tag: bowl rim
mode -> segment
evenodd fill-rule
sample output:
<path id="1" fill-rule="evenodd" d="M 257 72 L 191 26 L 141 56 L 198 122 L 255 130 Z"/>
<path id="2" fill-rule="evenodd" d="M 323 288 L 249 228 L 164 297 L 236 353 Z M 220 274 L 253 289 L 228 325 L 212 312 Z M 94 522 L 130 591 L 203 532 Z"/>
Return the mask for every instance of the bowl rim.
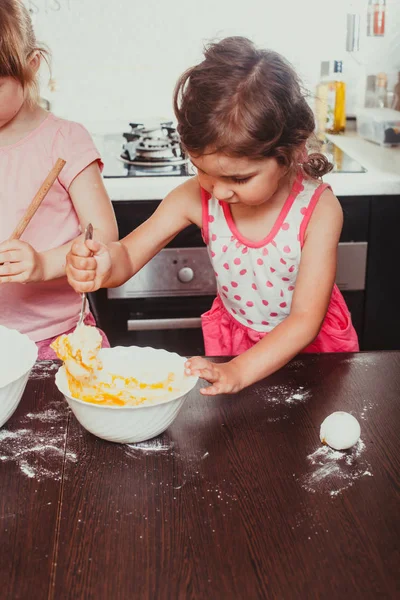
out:
<path id="1" fill-rule="evenodd" d="M 31 371 L 31 370 L 36 362 L 38 354 L 38 348 L 34 341 L 30 339 L 28 335 L 22 333 L 16 329 L 7 327 L 3 325 L 0 325 L 0 333 L 3 331 L 10 332 L 5 335 L 13 336 L 17 339 L 21 340 L 22 344 L 24 344 L 27 351 L 25 355 L 26 359 L 23 371 L 20 371 L 16 378 L 14 373 L 4 376 L 4 379 L 0 379 L 0 389 L 4 389 L 9 385 L 17 381 Z"/>
<path id="2" fill-rule="evenodd" d="M 149 404 L 145 403 L 137 405 L 119 406 L 115 406 L 99 404 L 88 402 L 71 396 L 69 388 L 66 392 L 65 388 L 60 383 L 60 379 L 65 376 L 65 367 L 63 363 L 57 371 L 55 375 L 55 383 L 58 390 L 68 399 L 81 405 L 88 407 L 92 407 L 96 409 L 109 409 L 118 411 L 125 410 L 135 410 L 155 407 L 156 406 L 169 404 L 169 403 L 182 398 L 194 389 L 199 379 L 199 376 L 188 376 L 188 380 L 190 380 L 191 385 L 181 393 L 174 394 L 173 396 L 163 400 L 155 401 Z M 165 353 L 176 356 L 183 361 L 188 360 L 184 357 L 175 352 L 170 352 L 163 349 L 159 349 L 148 346 L 144 347 L 136 346 L 116 346 L 112 348 L 101 348 L 107 351 L 117 349 L 123 349 L 124 351 L 130 348 L 133 348 L 141 350 L 147 350 Z"/>

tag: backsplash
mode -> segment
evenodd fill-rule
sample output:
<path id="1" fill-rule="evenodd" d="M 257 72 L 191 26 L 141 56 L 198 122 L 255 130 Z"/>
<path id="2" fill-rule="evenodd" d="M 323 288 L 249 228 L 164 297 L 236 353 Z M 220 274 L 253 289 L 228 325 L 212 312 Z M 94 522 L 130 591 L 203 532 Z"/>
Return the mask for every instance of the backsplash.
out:
<path id="1" fill-rule="evenodd" d="M 204 41 L 231 35 L 246 35 L 260 45 L 274 49 L 283 54 L 295 65 L 309 90 L 314 93 L 319 77 L 321 60 L 338 59 L 343 61 L 344 76 L 348 81 L 347 113 L 352 114 L 363 99 L 366 75 L 382 71 L 389 73 L 389 84 L 394 85 L 396 73 L 400 68 L 400 1 L 387 0 L 385 37 L 377 38 L 366 37 L 367 0 L 308 0 L 304 2 L 261 0 L 249 0 L 241 3 L 228 0 L 172 0 L 168 2 L 149 0 L 139 3 L 128 0 L 36 0 L 25 4 L 31 8 L 38 39 L 48 44 L 53 54 L 53 75 L 57 87 L 53 92 L 47 87 L 48 73 L 45 67 L 42 71 L 42 95 L 50 101 L 53 110 L 61 116 L 87 123 L 117 120 L 123 124 L 132 119 L 172 115 L 172 94 L 175 83 L 180 73 L 200 59 Z M 350 11 L 361 15 L 360 51 L 351 55 L 346 52 L 346 15 Z"/>

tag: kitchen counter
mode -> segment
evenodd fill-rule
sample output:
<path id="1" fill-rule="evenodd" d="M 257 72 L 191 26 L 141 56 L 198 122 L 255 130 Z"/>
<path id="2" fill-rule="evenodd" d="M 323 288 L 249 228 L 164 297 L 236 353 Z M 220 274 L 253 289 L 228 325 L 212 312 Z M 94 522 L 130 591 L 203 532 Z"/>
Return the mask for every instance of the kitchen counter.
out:
<path id="1" fill-rule="evenodd" d="M 334 192 L 338 196 L 400 195 L 400 147 L 394 148 L 384 148 L 362 139 L 354 131 L 344 135 L 328 136 L 334 143 L 367 169 L 367 173 L 332 173 L 325 176 L 324 181 L 331 184 Z M 162 199 L 174 188 L 188 179 L 188 177 L 146 177 L 142 178 L 108 179 L 104 180 L 108 192 L 112 200 L 137 200 Z"/>
<path id="2" fill-rule="evenodd" d="M 305 356 L 296 358 L 276 374 L 234 396 L 201 397 L 195 388 L 172 426 L 160 438 L 134 446 L 115 445 L 96 438 L 81 428 L 54 385 L 55 361 L 36 364 L 17 412 L 0 431 L 0 459 L 2 478 L 0 568 L 3 598 L 87 599 L 207 599 L 277 598 L 281 599 L 346 598 L 358 599 L 397 598 L 400 581 L 399 535 L 400 415 L 400 352 Z M 320 444 L 319 427 L 324 418 L 337 409 L 351 412 L 361 421 L 362 441 L 349 453 L 337 453 Z"/>

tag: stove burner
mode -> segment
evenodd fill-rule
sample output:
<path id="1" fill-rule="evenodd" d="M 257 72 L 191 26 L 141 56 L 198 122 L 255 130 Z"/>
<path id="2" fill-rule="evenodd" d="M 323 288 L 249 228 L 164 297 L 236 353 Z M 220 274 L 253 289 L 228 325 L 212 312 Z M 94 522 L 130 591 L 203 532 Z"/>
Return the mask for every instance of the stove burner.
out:
<path id="1" fill-rule="evenodd" d="M 130 123 L 131 131 L 123 134 L 123 136 L 127 141 L 123 145 L 123 150 L 121 154 L 121 159 L 131 164 L 149 167 L 159 167 L 164 165 L 173 164 L 179 165 L 185 164 L 188 160 L 180 143 L 179 136 L 176 130 L 172 125 L 172 121 L 161 122 L 158 126 L 148 128 L 142 123 Z"/>

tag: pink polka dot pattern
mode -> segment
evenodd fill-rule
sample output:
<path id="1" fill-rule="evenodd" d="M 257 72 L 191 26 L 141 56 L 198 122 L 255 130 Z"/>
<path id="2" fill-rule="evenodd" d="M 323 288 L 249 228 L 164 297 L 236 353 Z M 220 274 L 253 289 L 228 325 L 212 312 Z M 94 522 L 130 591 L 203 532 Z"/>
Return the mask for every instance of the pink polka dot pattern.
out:
<path id="1" fill-rule="evenodd" d="M 308 208 L 312 197 L 319 184 L 312 180 L 304 180 L 301 186 L 297 183 L 296 192 L 281 213 L 270 231 L 266 231 L 263 243 L 249 242 L 240 233 L 240 223 L 237 230 L 232 218 L 228 218 L 226 203 L 220 202 L 212 197 L 208 200 L 205 233 L 208 226 L 209 255 L 215 271 L 222 300 L 230 315 L 243 326 L 262 333 L 270 331 L 285 319 L 290 312 L 301 256 L 300 229 L 305 217 L 309 218 L 311 212 Z"/>

